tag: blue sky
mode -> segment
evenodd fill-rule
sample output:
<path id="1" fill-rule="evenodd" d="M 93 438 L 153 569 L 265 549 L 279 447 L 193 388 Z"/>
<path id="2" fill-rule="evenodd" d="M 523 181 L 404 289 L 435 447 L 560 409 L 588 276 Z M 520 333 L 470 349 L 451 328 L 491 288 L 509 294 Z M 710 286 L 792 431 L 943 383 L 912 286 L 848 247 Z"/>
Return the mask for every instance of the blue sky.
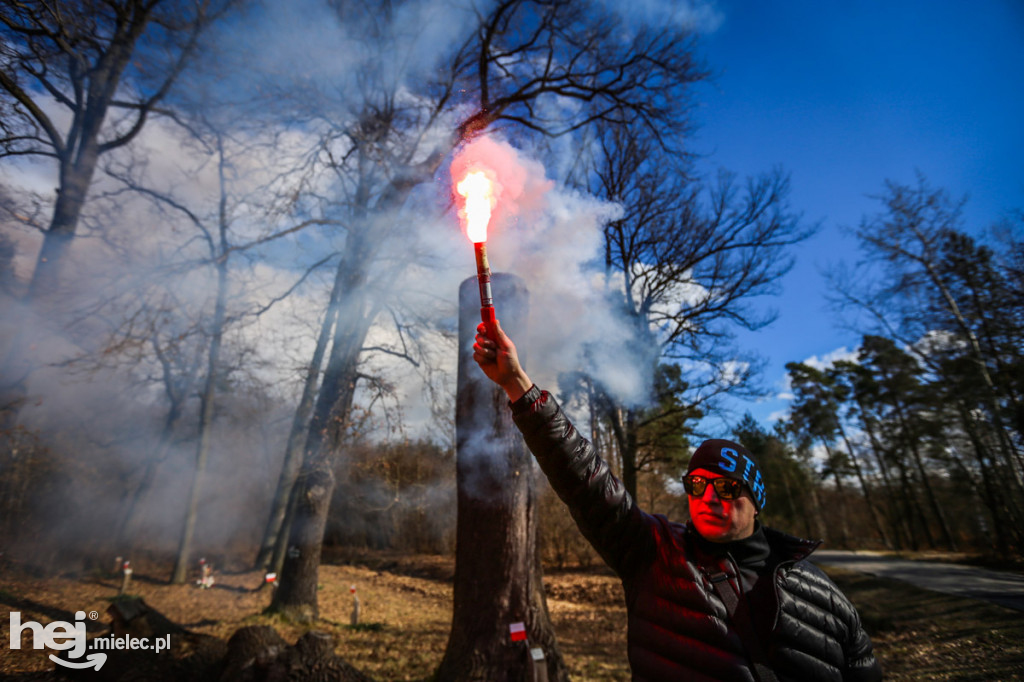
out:
<path id="1" fill-rule="evenodd" d="M 696 148 L 707 168 L 724 167 L 745 176 L 780 166 L 791 175 L 793 207 L 821 226 L 819 233 L 796 251 L 797 263 L 785 280 L 783 296 L 770 301 L 781 313 L 772 327 L 741 336 L 742 343 L 756 348 L 770 360 L 764 378 L 766 385 L 781 390 L 785 362 L 825 357 L 840 348 L 855 349 L 859 336 L 839 328 L 826 308 L 822 271 L 840 260 L 856 260 L 856 241 L 842 233 L 841 226 L 852 227 L 880 206 L 869 196 L 881 193 L 885 179 L 912 184 L 920 171 L 932 185 L 969 198 L 965 213 L 969 228 L 983 230 L 1011 209 L 1024 209 L 1024 3 L 1013 0 L 886 2 L 871 0 L 817 1 L 718 0 L 715 5 L 720 23 L 703 37 L 701 51 L 715 78 L 701 90 Z M 787 407 L 784 400 L 738 404 L 764 423 Z"/>

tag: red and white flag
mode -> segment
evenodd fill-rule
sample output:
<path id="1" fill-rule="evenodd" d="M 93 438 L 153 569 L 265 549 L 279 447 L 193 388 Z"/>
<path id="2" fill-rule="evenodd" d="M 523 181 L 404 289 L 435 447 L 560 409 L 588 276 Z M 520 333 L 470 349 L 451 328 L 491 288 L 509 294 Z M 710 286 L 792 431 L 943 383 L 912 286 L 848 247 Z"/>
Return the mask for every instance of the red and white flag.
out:
<path id="1" fill-rule="evenodd" d="M 511 623 L 509 627 L 511 641 L 526 641 L 527 637 L 525 626 L 523 622 Z"/>

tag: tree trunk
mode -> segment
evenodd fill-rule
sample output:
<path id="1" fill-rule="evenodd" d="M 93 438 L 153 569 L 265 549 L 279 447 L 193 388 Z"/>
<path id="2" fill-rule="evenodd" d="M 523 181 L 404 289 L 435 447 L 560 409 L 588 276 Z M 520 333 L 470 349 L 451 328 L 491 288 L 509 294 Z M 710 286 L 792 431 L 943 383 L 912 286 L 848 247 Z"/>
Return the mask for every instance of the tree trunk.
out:
<path id="1" fill-rule="evenodd" d="M 1009 434 L 1010 430 L 1004 426 L 999 400 L 1000 395 L 986 362 L 986 358 L 977 335 L 961 311 L 958 303 L 931 261 L 921 260 L 930 278 L 941 294 L 961 331 L 969 342 L 970 354 L 986 387 L 986 395 L 984 399 L 995 427 L 995 435 L 998 442 L 998 450 L 1002 455 L 1008 470 L 1004 481 L 1018 498 L 1024 497 L 1024 467 L 1020 460 L 1020 454 Z M 922 244 L 926 241 L 921 237 Z"/>
<path id="2" fill-rule="evenodd" d="M 63 163 L 60 173 L 61 183 L 50 225 L 46 232 L 29 287 L 29 299 L 33 301 L 45 300 L 56 294 L 60 284 L 62 268 L 65 262 L 67 249 L 74 237 L 79 219 L 91 182 L 97 157 L 94 150 L 90 163 L 83 167 Z"/>
<path id="3" fill-rule="evenodd" d="M 637 464 L 637 442 L 636 411 L 631 408 L 623 408 L 616 406 L 610 398 L 605 397 L 605 402 L 610 408 L 608 413 L 620 458 L 620 478 L 626 491 L 637 500 L 638 469 Z"/>
<path id="4" fill-rule="evenodd" d="M 868 413 L 862 400 L 858 396 L 857 401 L 864 429 L 870 440 L 872 453 L 882 478 L 888 518 L 896 540 L 896 549 L 902 549 L 909 545 L 912 532 L 905 515 L 899 512 L 896 489 L 892 481 L 882 453 L 882 447 L 879 442 L 872 419 L 868 417 Z"/>
<path id="5" fill-rule="evenodd" d="M 823 444 L 826 450 L 828 458 L 828 462 L 833 474 L 836 484 L 835 507 L 839 517 L 838 529 L 840 537 L 839 546 L 849 547 L 849 529 L 845 490 L 837 463 L 837 456 L 823 439 Z"/>
<path id="6" fill-rule="evenodd" d="M 988 509 L 993 526 L 988 535 L 992 540 L 998 554 L 1003 558 L 1011 555 L 1008 539 L 1013 536 L 1016 545 L 1021 546 L 1021 528 L 1014 519 L 1013 510 L 1007 505 L 997 480 L 997 472 L 992 472 L 992 459 L 976 429 L 970 414 L 970 407 L 961 402 L 957 405 L 964 431 L 971 442 L 982 480 L 983 485 L 981 497 Z"/>
<path id="7" fill-rule="evenodd" d="M 567 680 L 567 671 L 558 648 L 546 606 L 537 543 L 536 497 L 533 462 L 513 421 L 503 392 L 485 378 L 472 359 L 473 336 L 480 318 L 476 278 L 464 281 L 460 289 L 459 361 L 456 418 L 458 511 L 452 628 L 447 648 L 435 678 L 440 681 L 522 682 L 531 679 L 530 648 L 539 647 L 544 650 L 549 680 Z M 497 273 L 493 279 L 494 296 L 504 327 L 514 331 L 525 327 L 527 293 L 521 279 Z M 523 622 L 528 642 L 510 640 L 510 625 Z"/>
<path id="8" fill-rule="evenodd" d="M 813 538 L 826 538 L 824 522 L 823 509 L 818 492 L 818 485 L 813 483 L 807 487 L 810 500 L 812 513 L 806 516 L 805 520 L 808 530 L 808 537 Z"/>
<path id="9" fill-rule="evenodd" d="M 95 157 L 87 169 L 78 169 L 62 159 L 60 170 L 61 183 L 50 224 L 43 236 L 43 242 L 26 294 L 26 304 L 43 314 L 58 309 L 62 298 L 60 288 L 67 250 L 74 236 L 79 216 L 87 194 L 95 165 Z M 3 378 L 0 388 L 0 427 L 7 431 L 18 423 L 21 411 L 29 394 L 28 377 L 45 362 L 35 356 L 31 349 L 34 342 L 29 326 L 21 325 L 13 335 L 4 355 L 0 374 Z"/>
<path id="10" fill-rule="evenodd" d="M 225 161 L 220 139 L 219 167 L 220 195 L 218 222 L 219 234 L 219 252 L 214 254 L 217 276 L 217 288 L 205 385 L 201 398 L 201 410 L 199 424 L 199 441 L 195 472 L 186 511 L 185 521 L 171 582 L 175 584 L 183 584 L 186 579 L 197 517 L 211 444 L 216 389 L 219 376 L 219 360 L 226 317 L 228 278 L 228 261 L 230 250 L 227 236 L 228 224 L 226 209 L 227 196 L 224 177 Z"/>
<path id="11" fill-rule="evenodd" d="M 919 543 L 917 535 L 913 530 L 915 522 L 921 529 L 930 548 L 934 549 L 936 545 L 916 494 L 916 487 L 911 480 L 901 455 L 897 460 L 904 510 L 904 516 L 909 519 L 910 529 L 910 548 L 914 551 L 919 550 Z"/>
<path id="12" fill-rule="evenodd" d="M 297 622 L 304 623 L 313 622 L 319 618 L 318 602 L 319 568 L 322 550 L 322 542 L 335 481 L 331 459 L 325 453 L 316 462 L 306 461 L 296 489 L 295 511 L 291 526 L 278 586 L 269 609 Z"/>
<path id="13" fill-rule="evenodd" d="M 845 444 L 857 478 L 862 490 L 866 504 L 874 526 L 886 548 L 892 549 L 893 545 L 886 532 L 881 520 L 879 510 L 874 501 L 869 487 L 865 478 L 858 459 L 841 422 L 839 422 L 839 431 L 842 439 Z"/>
<path id="14" fill-rule="evenodd" d="M 336 278 L 329 307 L 325 315 L 311 362 L 307 372 L 300 401 L 295 413 L 286 448 L 286 452 L 259 553 L 255 562 L 256 568 L 267 569 L 274 560 L 274 550 L 283 528 L 291 528 L 285 525 L 289 504 L 298 476 L 307 443 L 309 423 L 317 393 L 322 362 L 337 318 L 338 308 L 338 282 Z"/>
<path id="15" fill-rule="evenodd" d="M 787 508 L 788 518 L 794 521 L 802 517 L 797 511 L 795 506 L 793 493 L 789 475 L 785 468 L 781 468 L 779 473 L 784 493 L 785 504 Z M 804 537 L 810 537 L 811 529 L 807 522 L 808 515 L 804 514 Z"/>
<path id="16" fill-rule="evenodd" d="M 122 74 L 132 57 L 136 42 L 149 20 L 149 10 L 133 16 L 111 43 L 106 54 L 90 71 L 89 95 L 82 106 L 76 108 L 71 128 L 64 142 L 65 146 L 58 151 L 59 165 L 59 189 L 50 225 L 46 233 L 29 288 L 29 300 L 34 301 L 54 294 L 60 285 L 62 270 L 66 263 L 66 252 L 76 232 L 82 209 L 86 200 L 101 152 L 99 137 L 111 102 L 117 93 Z M 124 141 L 138 133 L 136 128 Z M 110 149 L 109 142 L 104 147 Z"/>
<path id="17" fill-rule="evenodd" d="M 937 500 L 922 459 L 917 443 L 916 435 L 912 432 L 901 403 L 897 400 L 893 400 L 893 404 L 896 410 L 898 419 L 903 432 L 907 437 L 909 446 L 915 465 L 918 470 L 928 503 L 939 524 L 944 541 L 948 549 L 955 552 L 957 547 L 942 509 Z"/>
<path id="18" fill-rule="evenodd" d="M 299 492 L 301 487 L 297 478 L 290 492 L 283 520 L 273 547 L 272 555 L 266 570 L 273 573 L 278 577 L 282 575 L 284 563 L 288 547 L 289 539 L 296 511 Z"/>
<path id="19" fill-rule="evenodd" d="M 289 538 L 279 578 L 279 585 L 269 609 L 301 622 L 308 622 L 318 617 L 317 591 L 319 563 L 329 507 L 335 484 L 334 467 L 345 441 L 349 416 L 358 378 L 358 363 L 364 341 L 376 313 L 370 304 L 364 287 L 368 260 L 364 251 L 368 244 L 356 239 L 338 266 L 336 277 L 338 291 L 336 320 L 329 358 L 310 423 L 302 465 L 295 485 L 294 516 L 288 529 Z"/>

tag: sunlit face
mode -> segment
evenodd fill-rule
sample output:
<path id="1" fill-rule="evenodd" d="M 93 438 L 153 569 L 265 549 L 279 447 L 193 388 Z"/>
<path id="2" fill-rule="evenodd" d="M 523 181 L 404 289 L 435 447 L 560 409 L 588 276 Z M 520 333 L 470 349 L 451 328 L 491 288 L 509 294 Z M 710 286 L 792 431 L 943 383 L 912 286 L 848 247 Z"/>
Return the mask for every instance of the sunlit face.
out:
<path id="1" fill-rule="evenodd" d="M 723 543 L 746 538 L 753 534 L 756 514 L 756 508 L 750 492 L 744 487 L 742 494 L 734 500 L 723 500 L 718 497 L 713 485 L 708 484 L 702 496 L 688 495 L 689 509 L 691 520 L 698 533 L 709 541 Z M 691 475 L 702 476 L 710 480 L 723 477 L 718 473 L 701 468 L 690 472 Z"/>

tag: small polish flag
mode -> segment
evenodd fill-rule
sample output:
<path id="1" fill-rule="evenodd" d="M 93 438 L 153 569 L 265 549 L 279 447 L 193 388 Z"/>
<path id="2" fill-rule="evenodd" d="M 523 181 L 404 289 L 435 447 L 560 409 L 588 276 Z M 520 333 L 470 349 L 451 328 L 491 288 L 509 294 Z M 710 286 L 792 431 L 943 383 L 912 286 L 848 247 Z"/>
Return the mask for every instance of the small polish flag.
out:
<path id="1" fill-rule="evenodd" d="M 520 622 L 510 624 L 509 628 L 511 641 L 526 641 L 527 637 L 524 623 Z"/>

